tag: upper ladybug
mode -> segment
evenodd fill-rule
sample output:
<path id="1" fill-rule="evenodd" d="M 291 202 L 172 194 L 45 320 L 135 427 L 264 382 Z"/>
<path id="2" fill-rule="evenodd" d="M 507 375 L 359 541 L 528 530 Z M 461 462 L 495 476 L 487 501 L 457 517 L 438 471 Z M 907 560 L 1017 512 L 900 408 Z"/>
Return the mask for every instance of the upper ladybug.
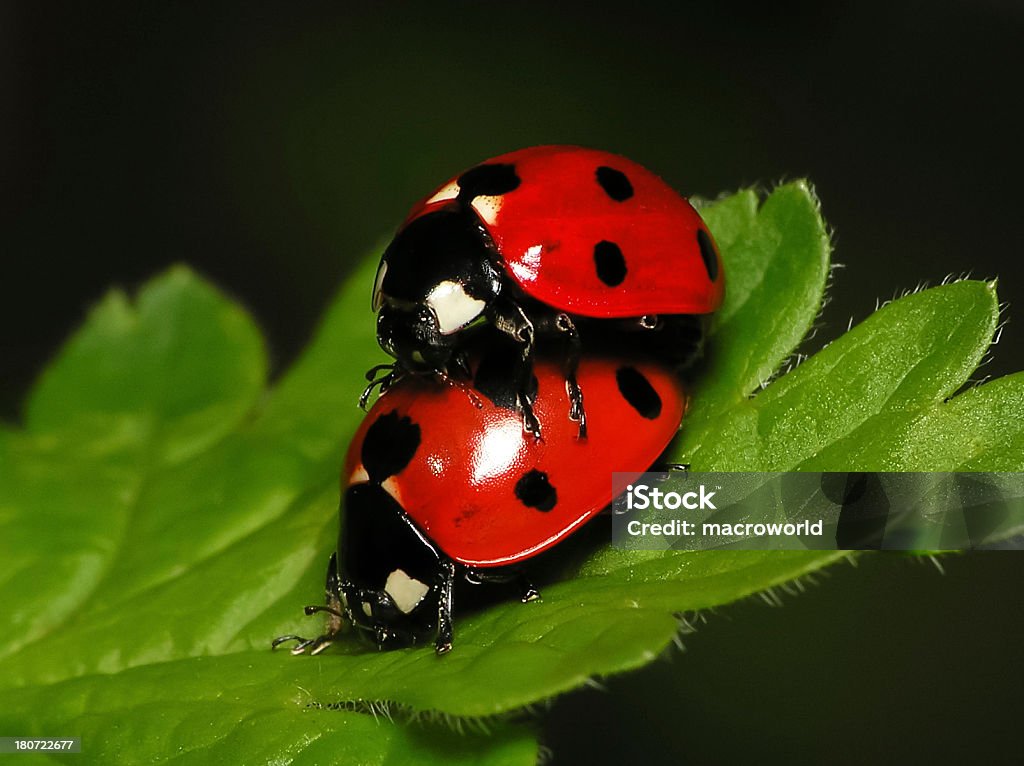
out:
<path id="1" fill-rule="evenodd" d="M 565 374 L 571 400 L 570 417 L 579 422 L 579 436 L 586 436 L 584 403 L 575 375 L 581 345 L 613 345 L 650 350 L 669 363 L 684 363 L 699 349 L 702 326 L 696 317 L 714 311 L 723 300 L 724 282 L 720 257 L 708 228 L 691 205 L 656 175 L 626 158 L 602 151 L 566 146 L 540 146 L 508 153 L 484 162 L 448 182 L 415 206 L 382 256 L 372 296 L 379 343 L 397 361 L 388 374 L 373 383 L 386 386 L 405 372 L 434 372 L 443 376 L 465 370 L 465 337 L 483 323 L 508 340 L 517 359 L 515 375 L 526 431 L 540 434 L 529 394 L 534 346 L 541 337 L 561 337 L 566 341 Z"/>

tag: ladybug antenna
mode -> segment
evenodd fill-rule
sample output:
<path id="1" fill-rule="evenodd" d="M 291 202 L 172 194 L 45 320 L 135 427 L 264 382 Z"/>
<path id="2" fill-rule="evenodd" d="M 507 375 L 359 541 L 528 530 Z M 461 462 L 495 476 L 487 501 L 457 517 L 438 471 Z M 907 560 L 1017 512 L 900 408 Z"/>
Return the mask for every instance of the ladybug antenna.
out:
<path id="1" fill-rule="evenodd" d="M 317 613 L 326 612 L 344 620 L 344 615 L 336 609 L 332 607 L 324 605 L 309 605 L 304 608 L 304 612 L 307 616 L 311 616 Z"/>

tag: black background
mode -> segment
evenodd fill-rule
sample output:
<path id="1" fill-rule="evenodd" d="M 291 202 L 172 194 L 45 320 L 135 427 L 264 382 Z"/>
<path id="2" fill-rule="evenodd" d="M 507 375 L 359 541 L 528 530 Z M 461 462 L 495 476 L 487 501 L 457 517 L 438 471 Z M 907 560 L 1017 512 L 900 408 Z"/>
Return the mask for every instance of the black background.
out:
<path id="1" fill-rule="evenodd" d="M 683 192 L 707 195 L 806 175 L 814 182 L 835 235 L 838 271 L 815 349 L 901 290 L 963 272 L 997 278 L 1011 318 L 1024 292 L 1017 222 L 1023 164 L 1018 146 L 1024 15 L 1019 2 L 906 3 L 618 4 L 558 3 L 285 4 L 258 9 L 206 4 L 101 4 L 5 3 L 0 6 L 0 372 L 0 418 L 14 422 L 30 382 L 92 303 L 112 284 L 132 287 L 177 260 L 188 262 L 246 304 L 266 331 L 278 372 L 298 354 L 339 281 L 390 232 L 413 201 L 452 174 L 485 157 L 533 143 L 578 143 L 620 152 L 652 168 Z M 1017 589 L 1021 561 L 1013 553 L 947 557 L 943 577 L 929 563 L 888 556 L 833 571 L 819 587 L 775 610 L 751 603 L 725 608 L 687 642 L 689 653 L 609 685 L 613 694 L 587 690 L 556 704 L 543 735 L 559 762 L 794 760 L 943 757 L 953 751 L 1008 759 L 1020 702 L 1024 617 Z M 1019 332 L 1011 323 L 982 376 L 1024 369 Z"/>

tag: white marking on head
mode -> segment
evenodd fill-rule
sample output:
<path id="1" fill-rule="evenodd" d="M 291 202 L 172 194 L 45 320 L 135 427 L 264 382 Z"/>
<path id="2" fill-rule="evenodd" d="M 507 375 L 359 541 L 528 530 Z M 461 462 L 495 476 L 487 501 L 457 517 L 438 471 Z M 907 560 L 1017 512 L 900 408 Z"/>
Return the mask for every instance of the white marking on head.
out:
<path id="1" fill-rule="evenodd" d="M 427 297 L 425 302 L 435 313 L 441 334 L 446 335 L 453 333 L 466 326 L 480 315 L 486 305 L 485 301 L 473 298 L 467 294 L 461 284 L 457 282 L 446 280 L 437 285 Z"/>
<path id="2" fill-rule="evenodd" d="M 503 203 L 503 197 L 499 195 L 494 196 L 477 196 L 472 200 L 471 205 L 475 211 L 484 222 L 490 225 L 495 225 L 499 213 Z"/>
<path id="3" fill-rule="evenodd" d="M 430 589 L 427 585 L 409 576 L 401 569 L 396 569 L 389 574 L 384 588 L 391 598 L 397 608 L 403 613 L 408 614 L 421 602 Z"/>
<path id="4" fill-rule="evenodd" d="M 353 471 L 348 482 L 350 486 L 354 484 L 361 483 L 369 481 L 368 473 L 363 465 L 359 464 Z"/>
<path id="5" fill-rule="evenodd" d="M 382 288 L 384 279 L 388 268 L 386 260 L 382 259 L 377 271 L 375 278 L 372 296 L 372 310 L 376 313 L 381 307 L 383 303 L 383 297 Z"/>
<path id="6" fill-rule="evenodd" d="M 453 199 L 457 197 L 460 190 L 457 181 L 453 180 L 440 189 L 424 203 L 428 205 L 434 203 Z"/>
<path id="7" fill-rule="evenodd" d="M 362 610 L 366 616 L 372 618 L 373 614 L 372 613 L 372 605 L 368 602 L 364 601 L 362 604 Z"/>

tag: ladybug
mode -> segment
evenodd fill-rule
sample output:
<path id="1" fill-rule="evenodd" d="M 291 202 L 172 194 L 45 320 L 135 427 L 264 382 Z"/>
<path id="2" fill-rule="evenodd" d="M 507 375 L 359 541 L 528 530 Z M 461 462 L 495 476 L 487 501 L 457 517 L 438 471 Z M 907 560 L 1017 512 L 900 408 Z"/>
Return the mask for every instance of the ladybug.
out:
<path id="1" fill-rule="evenodd" d="M 472 386 L 446 385 L 431 376 L 408 376 L 377 400 L 352 440 L 343 471 L 342 525 L 337 550 L 327 566 L 326 605 L 306 607 L 306 613 L 329 612 L 328 631 L 314 640 L 292 635 L 278 637 L 272 645 L 296 639 L 293 654 L 320 652 L 333 642 L 348 622 L 380 649 L 407 647 L 433 638 L 438 655 L 452 649 L 453 588 L 459 576 L 472 584 L 518 581 L 524 603 L 540 597 L 523 573 L 523 564 L 560 542 L 609 505 L 613 498 L 612 472 L 623 473 L 631 480 L 651 466 L 678 430 L 687 402 L 679 379 L 669 366 L 650 360 L 584 355 L 576 372 L 599 413 L 586 440 L 577 439 L 575 426 L 563 415 L 568 398 L 560 362 L 539 355 L 535 368 L 534 413 L 546 430 L 542 441 L 525 434 L 504 355 L 491 354 L 474 366 Z"/>
<path id="2" fill-rule="evenodd" d="M 647 348 L 666 361 L 683 365 L 699 352 L 704 317 L 720 306 L 725 291 L 721 259 L 710 231 L 690 203 L 649 170 L 628 159 L 607 152 L 571 146 L 538 146 L 500 155 L 466 171 L 415 205 L 382 256 L 373 287 L 372 305 L 377 317 L 377 339 L 395 363 L 376 367 L 366 375 L 370 382 L 361 401 L 364 406 L 376 385 L 383 391 L 405 373 L 466 374 L 466 338 L 484 324 L 511 341 L 518 401 L 526 431 L 539 436 L 540 426 L 527 392 L 535 346 L 540 337 L 564 340 L 563 373 L 570 395 L 569 417 L 579 423 L 579 437 L 586 437 L 585 409 L 576 371 L 581 349 L 618 344 L 618 348 Z"/>

